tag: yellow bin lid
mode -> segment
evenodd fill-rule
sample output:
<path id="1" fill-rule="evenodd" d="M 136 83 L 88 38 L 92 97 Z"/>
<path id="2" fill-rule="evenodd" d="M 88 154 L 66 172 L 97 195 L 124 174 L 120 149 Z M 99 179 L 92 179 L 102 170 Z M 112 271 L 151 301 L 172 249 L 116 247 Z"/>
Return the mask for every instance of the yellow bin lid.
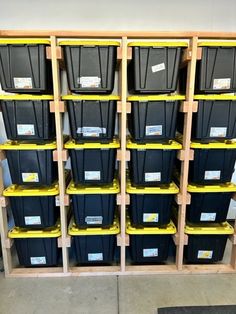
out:
<path id="1" fill-rule="evenodd" d="M 230 93 L 226 94 L 214 94 L 210 95 L 212 94 L 204 95 L 195 95 L 194 98 L 196 100 L 236 100 L 236 95 L 233 94 L 233 93 Z"/>
<path id="2" fill-rule="evenodd" d="M 32 39 L 27 38 L 23 38 L 17 39 L 19 38 L 10 38 L 12 39 L 6 38 L 0 38 L 0 45 L 5 44 L 37 44 L 45 44 L 49 45 L 51 43 L 49 39 L 39 38 L 30 38 Z"/>
<path id="3" fill-rule="evenodd" d="M 205 47 L 203 46 L 210 47 L 232 47 L 236 46 L 236 41 L 202 41 L 198 42 L 198 44 L 199 47 Z"/>
<path id="4" fill-rule="evenodd" d="M 176 228 L 173 222 L 171 221 L 165 228 L 157 227 L 152 227 L 136 228 L 131 226 L 130 218 L 128 216 L 127 218 L 126 229 L 126 233 L 132 235 L 162 235 L 175 234 L 176 232 Z"/>
<path id="5" fill-rule="evenodd" d="M 120 96 L 114 95 L 84 95 L 80 94 L 82 95 L 66 95 L 62 96 L 62 100 L 86 100 L 101 101 L 118 100 L 116 101 L 120 100 Z"/>
<path id="6" fill-rule="evenodd" d="M 58 225 L 56 225 L 56 226 L 40 230 L 34 230 L 16 227 L 15 227 L 8 232 L 8 237 L 11 238 L 18 238 L 16 239 L 23 238 L 56 238 L 61 236 L 61 231 L 59 223 Z"/>
<path id="7" fill-rule="evenodd" d="M 185 232 L 186 234 L 195 235 L 225 235 L 229 234 L 229 235 L 234 233 L 234 230 L 232 226 L 227 222 L 222 222 L 224 223 L 210 223 L 212 224 L 207 223 L 200 226 L 193 224 L 187 223 L 187 225 L 185 227 Z"/>
<path id="8" fill-rule="evenodd" d="M 72 236 L 88 236 L 111 235 L 115 235 L 120 233 L 120 229 L 118 219 L 115 219 L 113 225 L 108 229 L 97 227 L 83 229 L 79 229 L 75 223 L 73 218 L 72 220 L 71 218 L 70 224 L 68 230 L 68 234 Z"/>
<path id="9" fill-rule="evenodd" d="M 145 41 L 141 42 L 130 42 L 129 41 L 128 46 L 145 47 L 188 47 L 188 42 L 174 41 L 168 41 L 150 42 Z"/>
<path id="10" fill-rule="evenodd" d="M 192 147 L 190 148 L 201 149 L 236 149 L 236 141 L 230 140 L 226 140 L 228 141 L 214 141 L 210 143 L 203 143 L 196 141 L 192 141 L 190 146 Z"/>
<path id="11" fill-rule="evenodd" d="M 179 189 L 175 183 L 173 182 L 168 185 L 163 185 L 156 187 L 136 187 L 132 186 L 131 182 L 128 178 L 127 183 L 126 192 L 130 194 L 177 194 L 179 191 Z"/>
<path id="12" fill-rule="evenodd" d="M 8 141 L 0 145 L 0 149 L 3 150 L 52 150 L 56 149 L 56 141 L 54 141 L 47 143 L 41 143 L 37 144 L 33 143 L 29 143 L 21 141 Z"/>
<path id="13" fill-rule="evenodd" d="M 53 100 L 53 96 L 51 95 L 37 95 L 17 94 L 10 95 L 8 94 L 3 94 L 1 95 L 0 96 L 0 100 L 36 100 L 34 101 L 41 100 Z"/>
<path id="14" fill-rule="evenodd" d="M 185 100 L 185 96 L 181 95 L 139 95 L 135 96 L 130 96 L 126 99 L 129 101 L 137 101 L 141 102 L 150 101 L 170 101 L 181 100 Z"/>
<path id="15" fill-rule="evenodd" d="M 97 143 L 93 142 L 81 143 L 76 143 L 74 139 L 69 140 L 65 145 L 65 148 L 70 149 L 108 149 L 119 148 L 120 146 L 119 140 L 116 138 L 110 143 Z"/>
<path id="16" fill-rule="evenodd" d="M 171 140 L 167 143 L 150 143 L 140 144 L 132 142 L 131 138 L 129 136 L 127 139 L 127 148 L 130 149 L 155 149 L 176 150 L 180 150 L 182 147 L 182 145 L 176 141 L 175 140 Z"/>
<path id="17" fill-rule="evenodd" d="M 10 197 L 18 197 L 25 196 L 23 197 L 32 196 L 55 196 L 59 194 L 59 188 L 58 183 L 55 184 L 48 187 L 47 186 L 39 187 L 25 186 L 13 184 L 6 188 L 3 192 L 3 196 Z"/>
<path id="18" fill-rule="evenodd" d="M 120 46 L 120 42 L 116 41 L 108 41 L 110 40 L 104 41 L 100 41 L 82 40 L 72 40 L 70 41 L 59 41 L 58 45 L 59 44 L 61 46 Z"/>
<path id="19" fill-rule="evenodd" d="M 195 193 L 210 193 L 229 192 L 236 192 L 236 184 L 230 182 L 230 183 L 221 184 L 215 185 L 204 185 L 190 184 L 189 183 L 187 188 L 188 192 Z"/>

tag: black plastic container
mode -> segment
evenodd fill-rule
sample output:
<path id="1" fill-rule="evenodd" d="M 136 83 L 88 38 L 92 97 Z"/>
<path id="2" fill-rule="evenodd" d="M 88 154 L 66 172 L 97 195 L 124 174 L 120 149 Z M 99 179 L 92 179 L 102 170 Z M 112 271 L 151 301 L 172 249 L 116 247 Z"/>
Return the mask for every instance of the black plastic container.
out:
<path id="1" fill-rule="evenodd" d="M 227 240 L 229 236 L 234 233 L 234 229 L 226 222 L 225 223 L 209 225 L 208 223 L 204 226 L 192 225 L 188 224 L 185 228 L 185 233 L 188 234 L 188 244 L 184 250 L 184 255 L 187 263 L 200 264 L 207 264 L 221 261 L 223 258 Z"/>
<path id="2" fill-rule="evenodd" d="M 47 140 L 54 139 L 56 135 L 55 132 L 55 117 L 53 113 L 50 113 L 49 103 L 53 98 L 53 96 L 47 95 L 38 96 L 28 95 L 2 95 L 0 99 L 2 111 L 6 132 L 8 139 L 15 140 L 26 140 L 43 141 Z"/>
<path id="3" fill-rule="evenodd" d="M 50 41 L 43 39 L 0 39 L 0 78 L 2 89 L 8 92 L 21 93 L 43 93 L 52 91 L 52 70 L 51 61 L 46 58 L 46 47 L 50 45 Z"/>
<path id="4" fill-rule="evenodd" d="M 65 144 L 65 148 L 69 149 L 69 153 L 71 158 L 72 174 L 73 179 L 75 184 L 90 184 L 94 185 L 105 184 L 111 184 L 114 179 L 115 173 L 116 151 L 119 146 L 119 142 L 114 138 L 113 142 L 107 144 L 99 143 L 92 143 L 76 144 L 74 140 L 69 141 Z"/>
<path id="5" fill-rule="evenodd" d="M 176 128 L 176 124 L 177 116 L 179 105 L 180 100 L 184 100 L 186 98 L 183 96 L 178 95 L 174 96 L 130 96 L 127 100 L 131 102 L 132 106 L 131 114 L 128 117 L 128 124 L 130 133 L 132 137 L 135 142 L 143 142 L 141 143 L 150 142 L 167 141 L 175 138 Z"/>
<path id="6" fill-rule="evenodd" d="M 72 207 L 74 215 L 76 225 L 80 228 L 97 227 L 107 228 L 112 226 L 114 221 L 115 212 L 116 206 L 116 197 L 119 192 L 119 185 L 117 180 L 114 180 L 113 184 L 100 187 L 91 187 L 76 185 L 72 182 L 71 182 L 66 191 L 72 198 Z"/>
<path id="7" fill-rule="evenodd" d="M 44 144 L 31 144 L 23 142 L 17 142 L 9 141 L 4 144 L 0 144 L 0 149 L 5 150 L 11 176 L 12 182 L 19 185 L 33 185 L 38 186 L 49 185 L 53 184 L 56 179 L 58 175 L 57 170 L 57 164 L 53 162 L 53 152 L 56 148 L 56 143 L 52 142 Z"/>
<path id="8" fill-rule="evenodd" d="M 62 98 L 66 101 L 68 105 L 67 107 L 69 115 L 69 119 L 71 132 L 73 138 L 77 142 L 108 142 L 113 140 L 115 128 L 115 123 L 117 108 L 117 102 L 120 98 L 117 96 L 110 95 L 108 96 L 83 95 L 79 96 L 69 95 Z"/>
<path id="9" fill-rule="evenodd" d="M 130 195 L 130 204 L 128 208 L 131 226 L 136 227 L 143 227 L 141 226 L 150 227 L 165 226 L 170 223 L 172 203 L 174 198 L 174 195 L 178 193 L 179 191 L 178 187 L 172 182 L 171 184 L 167 185 L 163 185 L 159 187 L 133 187 L 128 180 L 127 187 L 127 191 Z"/>
<path id="10" fill-rule="evenodd" d="M 187 43 L 183 42 L 132 42 L 128 44 L 132 49 L 132 59 L 128 67 L 128 84 L 129 90 L 138 93 L 168 93 L 176 91 L 177 87 L 179 68 L 183 47 L 187 47 Z"/>
<path id="11" fill-rule="evenodd" d="M 110 264 L 114 261 L 114 257 L 116 242 L 116 236 L 120 231 L 118 222 L 115 220 L 112 227 L 109 229 L 95 228 L 79 229 L 72 220 L 69 227 L 68 233 L 72 236 L 75 252 L 76 259 L 79 264 Z"/>
<path id="12" fill-rule="evenodd" d="M 105 93 L 107 94 L 112 93 L 114 86 L 115 72 L 117 57 L 117 48 L 120 44 L 119 42 L 109 41 L 80 41 L 63 41 L 59 43 L 63 47 L 64 51 L 67 75 L 69 87 L 72 92 L 79 93 Z"/>
<path id="13" fill-rule="evenodd" d="M 170 184 L 172 180 L 172 174 L 177 150 L 181 149 L 182 145 L 174 141 L 169 141 L 168 143 L 144 144 L 138 144 L 128 140 L 127 144 L 127 148 L 131 150 L 131 159 L 129 163 L 130 177 L 133 185 L 142 186 L 156 186 L 162 184 Z"/>
<path id="14" fill-rule="evenodd" d="M 236 143 L 229 141 L 227 142 L 202 143 L 196 142 L 192 142 L 190 147 L 194 149 L 194 160 L 190 161 L 189 172 L 189 181 L 193 183 L 198 184 L 206 185 L 211 184 L 226 183 L 231 181 L 232 175 L 234 171 L 234 167 L 236 158 Z"/>

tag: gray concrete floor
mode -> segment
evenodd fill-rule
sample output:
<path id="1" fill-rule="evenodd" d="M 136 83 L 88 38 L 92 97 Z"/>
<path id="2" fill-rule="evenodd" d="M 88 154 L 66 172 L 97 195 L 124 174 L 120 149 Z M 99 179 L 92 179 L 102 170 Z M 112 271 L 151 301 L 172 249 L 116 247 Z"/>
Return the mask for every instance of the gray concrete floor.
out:
<path id="1" fill-rule="evenodd" d="M 157 313 L 157 307 L 192 305 L 207 305 L 236 304 L 236 275 L 171 275 L 147 276 L 101 277 L 47 278 L 25 279 L 5 279 L 2 273 L 0 275 L 0 314 L 91 314 L 111 314 L 115 313 L 128 314 L 152 314 Z"/>

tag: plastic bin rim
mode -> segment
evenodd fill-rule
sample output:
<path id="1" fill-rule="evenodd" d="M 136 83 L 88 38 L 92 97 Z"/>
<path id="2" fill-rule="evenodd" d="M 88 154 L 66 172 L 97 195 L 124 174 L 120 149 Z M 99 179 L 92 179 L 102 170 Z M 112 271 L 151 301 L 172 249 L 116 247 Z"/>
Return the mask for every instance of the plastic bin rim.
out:
<path id="1" fill-rule="evenodd" d="M 63 97 L 62 95 L 62 100 L 92 100 L 96 101 L 103 100 L 120 100 L 120 96 L 114 95 L 64 95 Z"/>
<path id="2" fill-rule="evenodd" d="M 180 150 L 182 147 L 182 145 L 178 142 L 174 140 L 169 141 L 169 143 L 151 143 L 141 144 L 132 142 L 132 141 L 129 137 L 127 140 L 127 148 L 132 149 L 151 149 L 174 150 Z"/>
<path id="3" fill-rule="evenodd" d="M 129 42 L 128 45 L 130 47 L 188 47 L 188 42 L 168 41 L 159 41 L 155 42 L 151 41 L 152 42 Z"/>
<path id="4" fill-rule="evenodd" d="M 0 149 L 5 150 L 52 150 L 56 148 L 57 146 L 55 141 L 48 143 L 38 143 L 40 144 L 22 142 L 12 141 L 8 141 L 0 145 Z"/>
<path id="5" fill-rule="evenodd" d="M 58 223 L 56 226 L 44 229 L 38 230 L 34 230 L 16 227 L 15 227 L 8 232 L 8 237 L 11 238 L 18 238 L 16 239 L 23 238 L 57 238 L 61 236 L 61 231 L 60 226 Z"/>
<path id="6" fill-rule="evenodd" d="M 232 226 L 227 222 L 222 222 L 224 223 L 215 224 L 217 223 L 211 224 L 206 224 L 203 226 L 194 225 L 187 223 L 185 227 L 185 232 L 186 234 L 195 235 L 224 235 L 233 234 L 234 232 L 234 230 Z"/>
<path id="7" fill-rule="evenodd" d="M 33 187 L 29 186 L 29 187 L 26 186 L 13 184 L 6 188 L 3 192 L 3 196 L 9 197 L 34 196 L 55 196 L 59 194 L 59 187 L 58 183 L 55 183 L 55 184 L 48 187 L 44 186 L 45 187 Z"/>
<path id="8" fill-rule="evenodd" d="M 70 149 L 108 149 L 119 148 L 120 146 L 119 140 L 117 139 L 113 139 L 113 141 L 109 143 L 97 143 L 93 142 L 89 143 L 90 142 L 84 143 L 76 143 L 74 139 L 71 140 L 70 140 L 65 144 L 65 148 Z"/>
<path id="9" fill-rule="evenodd" d="M 66 193 L 71 195 L 82 194 L 82 195 L 86 194 L 99 194 L 97 195 L 104 194 L 118 194 L 120 191 L 119 183 L 117 179 L 114 179 L 112 184 L 103 186 L 93 186 L 93 187 L 81 185 L 76 185 L 73 180 L 69 183 L 69 185 L 66 190 Z"/>
<path id="10" fill-rule="evenodd" d="M 2 94 L 0 96 L 0 100 L 52 100 L 54 99 L 53 95 L 36 95 L 18 94 L 12 95 L 6 94 L 8 95 Z"/>
<path id="11" fill-rule="evenodd" d="M 236 41 L 199 41 L 198 44 L 199 47 L 204 47 L 205 45 L 205 47 L 209 46 L 210 48 L 210 46 L 217 47 L 217 46 L 219 47 L 223 46 L 224 47 L 232 47 L 236 46 Z"/>
<path id="12" fill-rule="evenodd" d="M 139 96 L 130 96 L 126 99 L 129 101 L 163 101 L 163 100 L 166 101 L 184 100 L 185 100 L 185 96 L 181 95 L 170 95 L 172 96 L 164 95 L 150 95 L 144 96 L 146 95 L 143 95 Z"/>
<path id="13" fill-rule="evenodd" d="M 197 193 L 213 193 L 226 192 L 230 193 L 231 192 L 236 192 L 236 184 L 230 182 L 230 183 L 221 184 L 217 185 L 211 185 L 207 186 L 207 185 L 188 184 L 187 190 L 188 192 Z"/>
<path id="14" fill-rule="evenodd" d="M 29 38 L 25 38 L 17 39 L 19 38 L 6 39 L 0 38 L 0 45 L 3 44 L 51 44 L 51 41 L 49 39 L 37 38 L 27 39 Z"/>
<path id="15" fill-rule="evenodd" d="M 77 40 L 72 40 L 70 41 L 60 41 L 59 40 L 58 45 L 63 46 L 82 46 L 86 45 L 97 46 L 120 46 L 120 42 L 116 41 L 101 41 Z"/>
<path id="16" fill-rule="evenodd" d="M 132 186 L 130 179 L 128 179 L 127 182 L 126 188 L 126 192 L 130 194 L 178 194 L 179 190 L 178 186 L 173 182 L 172 182 L 168 185 L 164 185 L 157 187 L 136 187 Z"/>
<path id="17" fill-rule="evenodd" d="M 111 235 L 115 235 L 120 233 L 120 229 L 118 220 L 119 219 L 115 218 L 113 225 L 108 229 L 96 227 L 84 229 L 79 229 L 76 225 L 73 218 L 72 218 L 69 225 L 68 230 L 68 234 L 72 236 L 88 236 Z"/>
<path id="18" fill-rule="evenodd" d="M 194 142 L 196 141 L 191 142 L 190 146 L 191 148 L 200 149 L 236 149 L 236 141 L 229 141 L 231 140 L 222 142 L 216 141 L 210 143 L 206 143 Z"/>
<path id="19" fill-rule="evenodd" d="M 126 233 L 132 235 L 162 235 L 175 234 L 176 232 L 176 228 L 172 220 L 165 228 L 157 227 L 152 227 L 136 228 L 131 226 L 131 223 L 129 217 L 127 217 L 126 229 Z"/>
<path id="20" fill-rule="evenodd" d="M 223 94 L 215 95 L 217 94 L 214 94 L 210 95 L 195 95 L 194 98 L 196 100 L 236 100 L 236 95 L 232 94 Z"/>

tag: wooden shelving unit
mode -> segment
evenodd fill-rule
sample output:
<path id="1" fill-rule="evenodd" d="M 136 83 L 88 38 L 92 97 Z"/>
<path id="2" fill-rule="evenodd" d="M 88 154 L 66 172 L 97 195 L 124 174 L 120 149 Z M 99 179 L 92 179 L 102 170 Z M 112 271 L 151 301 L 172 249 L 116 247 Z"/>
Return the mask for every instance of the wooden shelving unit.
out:
<path id="1" fill-rule="evenodd" d="M 226 39 L 236 40 L 236 33 L 218 32 L 153 32 L 131 31 L 36 31 L 24 30 L 20 31 L 8 30 L 0 30 L 0 37 L 11 38 L 48 38 L 51 42 L 51 46 L 46 53 L 52 62 L 52 67 L 54 87 L 53 91 L 54 99 L 50 107 L 55 114 L 57 138 L 57 149 L 54 153 L 54 159 L 58 164 L 58 168 L 60 192 L 60 211 L 62 235 L 57 244 L 62 248 L 62 267 L 44 268 L 14 268 L 12 260 L 12 247 L 13 243 L 7 236 L 8 228 L 7 209 L 8 203 L 6 198 L 1 196 L 3 191 L 2 169 L 0 166 L 0 227 L 4 267 L 6 277 L 40 277 L 73 276 L 118 275 L 157 274 L 225 273 L 236 273 L 236 222 L 235 226 L 235 234 L 231 237 L 232 245 L 231 259 L 229 264 L 197 265 L 184 265 L 183 260 L 183 252 L 188 240 L 184 233 L 186 206 L 191 201 L 190 196 L 187 192 L 189 161 L 195 157 L 190 147 L 192 116 L 193 112 L 197 111 L 197 104 L 194 100 L 194 92 L 196 65 L 198 59 L 201 59 L 201 51 L 197 45 L 200 39 Z M 63 143 L 63 125 L 62 121 L 65 105 L 61 100 L 60 65 L 63 58 L 61 49 L 57 44 L 58 38 L 107 38 L 120 40 L 121 44 L 118 50 L 119 92 L 121 99 L 117 107 L 119 118 L 119 131 L 121 147 L 117 155 L 119 162 L 119 168 L 121 191 L 117 198 L 117 204 L 120 210 L 120 217 L 121 233 L 117 237 L 117 244 L 120 248 L 120 266 L 108 266 L 70 267 L 68 250 L 71 245 L 71 240 L 67 233 L 67 207 L 69 203 L 69 198 L 65 193 L 66 185 L 65 181 L 64 166 L 68 156 Z M 186 99 L 181 105 L 180 111 L 185 112 L 183 142 L 183 149 L 179 152 L 178 157 L 181 161 L 180 192 L 176 198 L 179 208 L 177 233 L 174 237 L 176 248 L 176 262 L 169 265 L 126 265 L 126 248 L 129 244 L 129 239 L 125 232 L 126 216 L 126 207 L 129 202 L 129 196 L 126 192 L 126 165 L 129 158 L 129 153 L 126 149 L 126 137 L 127 115 L 130 111 L 130 105 L 127 101 L 127 68 L 128 60 L 132 58 L 131 51 L 127 45 L 130 40 L 137 39 L 177 39 L 189 41 L 189 46 L 185 50 L 182 62 L 187 63 L 188 70 L 187 78 Z M 5 159 L 4 152 L 0 152 L 0 160 Z"/>

